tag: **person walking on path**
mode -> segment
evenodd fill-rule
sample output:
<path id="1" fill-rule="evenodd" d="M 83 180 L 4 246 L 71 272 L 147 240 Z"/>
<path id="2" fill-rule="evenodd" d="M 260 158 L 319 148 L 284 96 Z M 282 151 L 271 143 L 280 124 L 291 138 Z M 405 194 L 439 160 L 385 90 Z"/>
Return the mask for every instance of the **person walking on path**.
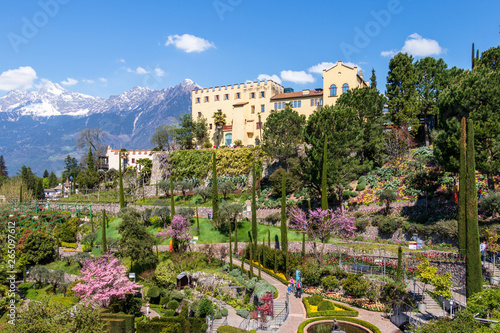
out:
<path id="1" fill-rule="evenodd" d="M 296 285 L 296 291 L 295 296 L 299 298 L 301 297 L 302 289 L 302 284 L 300 280 L 297 280 Z"/>
<path id="2" fill-rule="evenodd" d="M 486 256 L 486 251 L 487 247 L 486 242 L 483 241 L 480 245 L 480 249 L 482 261 L 484 261 Z"/>
<path id="3" fill-rule="evenodd" d="M 150 304 L 148 301 L 146 304 L 146 317 L 149 317 L 150 308 Z"/>

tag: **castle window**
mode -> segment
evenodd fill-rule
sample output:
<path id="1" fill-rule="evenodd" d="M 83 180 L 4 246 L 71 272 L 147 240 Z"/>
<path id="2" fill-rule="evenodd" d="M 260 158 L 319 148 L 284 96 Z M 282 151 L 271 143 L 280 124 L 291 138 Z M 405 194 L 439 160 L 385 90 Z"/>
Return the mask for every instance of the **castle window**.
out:
<path id="1" fill-rule="evenodd" d="M 209 101 L 209 97 L 207 96 L 205 96 L 204 101 L 207 102 Z"/>
<path id="2" fill-rule="evenodd" d="M 251 95 L 251 97 L 249 98 L 254 99 L 255 97 L 255 92 L 252 92 Z"/>
<path id="3" fill-rule="evenodd" d="M 253 104 L 251 107 L 251 113 L 254 114 L 255 112 L 255 107 Z"/>
<path id="4" fill-rule="evenodd" d="M 343 83 L 342 89 L 342 93 L 347 93 L 347 92 L 349 88 L 349 86 L 346 82 L 344 85 Z"/>
<path id="5" fill-rule="evenodd" d="M 215 97 L 215 101 L 219 101 L 219 95 L 216 95 Z"/>
<path id="6" fill-rule="evenodd" d="M 196 103 L 200 103 L 200 98 L 198 98 L 200 97 L 196 98 Z"/>
<path id="7" fill-rule="evenodd" d="M 241 98 L 241 94 L 239 93 L 240 92 L 236 93 L 236 99 L 240 99 Z"/>
<path id="8" fill-rule="evenodd" d="M 260 92 L 260 97 L 263 98 L 265 97 L 265 92 L 263 91 Z"/>
<path id="9" fill-rule="evenodd" d="M 228 100 L 229 98 L 229 94 L 225 94 L 224 96 L 224 100 Z"/>
<path id="10" fill-rule="evenodd" d="M 330 87 L 330 96 L 337 96 L 337 89 L 336 85 L 332 84 Z"/>
<path id="11" fill-rule="evenodd" d="M 261 105 L 261 113 L 264 113 L 265 111 L 265 105 Z"/>
<path id="12" fill-rule="evenodd" d="M 201 118 L 202 115 L 201 112 L 198 112 L 198 118 Z"/>
<path id="13" fill-rule="evenodd" d="M 212 124 L 209 124 L 209 128 L 211 131 L 212 128 Z"/>

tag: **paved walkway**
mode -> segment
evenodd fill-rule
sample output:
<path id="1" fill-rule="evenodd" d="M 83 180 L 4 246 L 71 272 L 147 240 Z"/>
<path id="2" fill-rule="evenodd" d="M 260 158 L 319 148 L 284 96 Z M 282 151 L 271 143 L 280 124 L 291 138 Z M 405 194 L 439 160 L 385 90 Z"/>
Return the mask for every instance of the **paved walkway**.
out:
<path id="1" fill-rule="evenodd" d="M 293 333 L 297 332 L 299 325 L 306 320 L 306 311 L 303 305 L 301 298 L 297 298 L 290 294 L 289 300 L 290 304 L 290 311 L 289 316 L 285 322 L 278 331 L 280 333 Z M 400 332 L 397 326 L 391 323 L 389 319 L 385 318 L 383 313 L 370 311 L 351 306 L 360 312 L 357 318 L 371 323 L 379 328 L 382 333 L 395 333 Z M 278 291 L 278 297 L 275 301 L 285 301 L 286 299 L 287 287 L 279 281 L 270 275 L 262 271 L 262 278 L 275 286 Z M 241 266 L 241 262 L 237 259 L 233 258 L 233 265 Z M 249 265 L 245 263 L 244 269 L 249 269 Z M 236 328 L 243 319 L 241 317 Z"/>
<path id="2" fill-rule="evenodd" d="M 160 314 L 159 314 L 150 307 L 149 312 L 149 316 L 146 316 L 149 318 L 160 317 Z M 146 314 L 146 307 L 144 306 L 142 306 L 140 312 L 144 314 L 145 316 Z"/>

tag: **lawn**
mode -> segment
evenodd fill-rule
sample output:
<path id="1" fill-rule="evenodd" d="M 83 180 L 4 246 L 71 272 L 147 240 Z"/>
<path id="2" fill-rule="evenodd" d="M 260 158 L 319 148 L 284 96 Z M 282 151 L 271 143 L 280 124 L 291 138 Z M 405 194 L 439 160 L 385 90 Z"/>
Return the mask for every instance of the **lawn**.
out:
<path id="1" fill-rule="evenodd" d="M 29 289 L 25 297 L 28 299 L 36 301 L 40 301 L 45 298 L 48 298 L 49 300 L 69 306 L 76 304 L 78 301 L 78 297 L 65 297 L 64 294 L 52 294 L 52 286 L 48 286 L 41 289 Z"/>
<path id="2" fill-rule="evenodd" d="M 222 233 L 214 228 L 210 221 L 206 218 L 200 218 L 200 234 L 198 243 L 221 243 L 228 242 L 228 235 Z M 273 243 L 276 235 L 281 239 L 281 231 L 279 227 L 270 226 L 262 224 L 258 224 L 258 239 L 260 242 L 264 238 L 267 244 L 268 236 L 268 230 L 271 230 L 271 240 Z M 244 242 L 248 242 L 249 239 L 248 232 L 251 232 L 251 222 L 246 220 L 245 220 L 238 223 L 238 241 Z M 121 236 L 118 231 L 118 227 L 122 219 L 115 219 L 110 221 L 107 230 L 107 239 L 113 238 L 120 240 Z M 288 241 L 302 241 L 302 234 L 288 230 Z M 97 234 L 96 244 L 101 244 L 102 233 L 101 228 L 96 230 Z M 157 227 L 149 226 L 147 231 L 153 235 L 155 235 L 159 231 Z M 191 232 L 193 236 L 197 235 L 196 228 L 196 222 L 194 222 L 192 231 Z M 160 244 L 168 244 L 170 240 L 166 239 Z"/>
<path id="3" fill-rule="evenodd" d="M 212 199 L 208 198 L 204 204 L 201 195 L 186 195 L 186 200 L 184 200 L 182 195 L 175 195 L 174 198 L 176 207 L 192 207 L 196 206 L 201 207 L 212 207 Z M 134 205 L 143 205 L 166 206 L 170 206 L 170 198 L 165 196 L 157 196 L 159 197 L 147 198 L 138 200 Z M 245 203 L 251 197 L 248 191 L 244 191 L 236 194 L 232 193 L 227 195 L 227 201 Z M 222 200 L 223 196 L 219 194 L 219 200 Z"/>
<path id="4" fill-rule="evenodd" d="M 58 260 L 44 266 L 47 268 L 53 270 L 61 270 L 65 272 L 66 273 L 74 275 L 81 275 L 80 272 L 80 267 L 78 263 L 74 263 L 74 262 L 70 264 L 67 262 Z"/>

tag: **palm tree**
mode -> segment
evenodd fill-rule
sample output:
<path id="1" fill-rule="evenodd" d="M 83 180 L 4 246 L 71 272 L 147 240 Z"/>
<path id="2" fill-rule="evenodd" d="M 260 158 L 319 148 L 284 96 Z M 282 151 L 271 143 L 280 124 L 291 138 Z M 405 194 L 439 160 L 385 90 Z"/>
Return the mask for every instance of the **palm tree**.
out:
<path id="1" fill-rule="evenodd" d="M 218 112 L 214 112 L 213 119 L 214 117 L 214 121 L 217 131 L 217 144 L 216 144 L 218 147 L 220 140 L 219 136 L 221 129 L 222 131 L 223 127 L 226 123 L 226 114 L 221 112 L 222 111 L 216 111 Z"/>

